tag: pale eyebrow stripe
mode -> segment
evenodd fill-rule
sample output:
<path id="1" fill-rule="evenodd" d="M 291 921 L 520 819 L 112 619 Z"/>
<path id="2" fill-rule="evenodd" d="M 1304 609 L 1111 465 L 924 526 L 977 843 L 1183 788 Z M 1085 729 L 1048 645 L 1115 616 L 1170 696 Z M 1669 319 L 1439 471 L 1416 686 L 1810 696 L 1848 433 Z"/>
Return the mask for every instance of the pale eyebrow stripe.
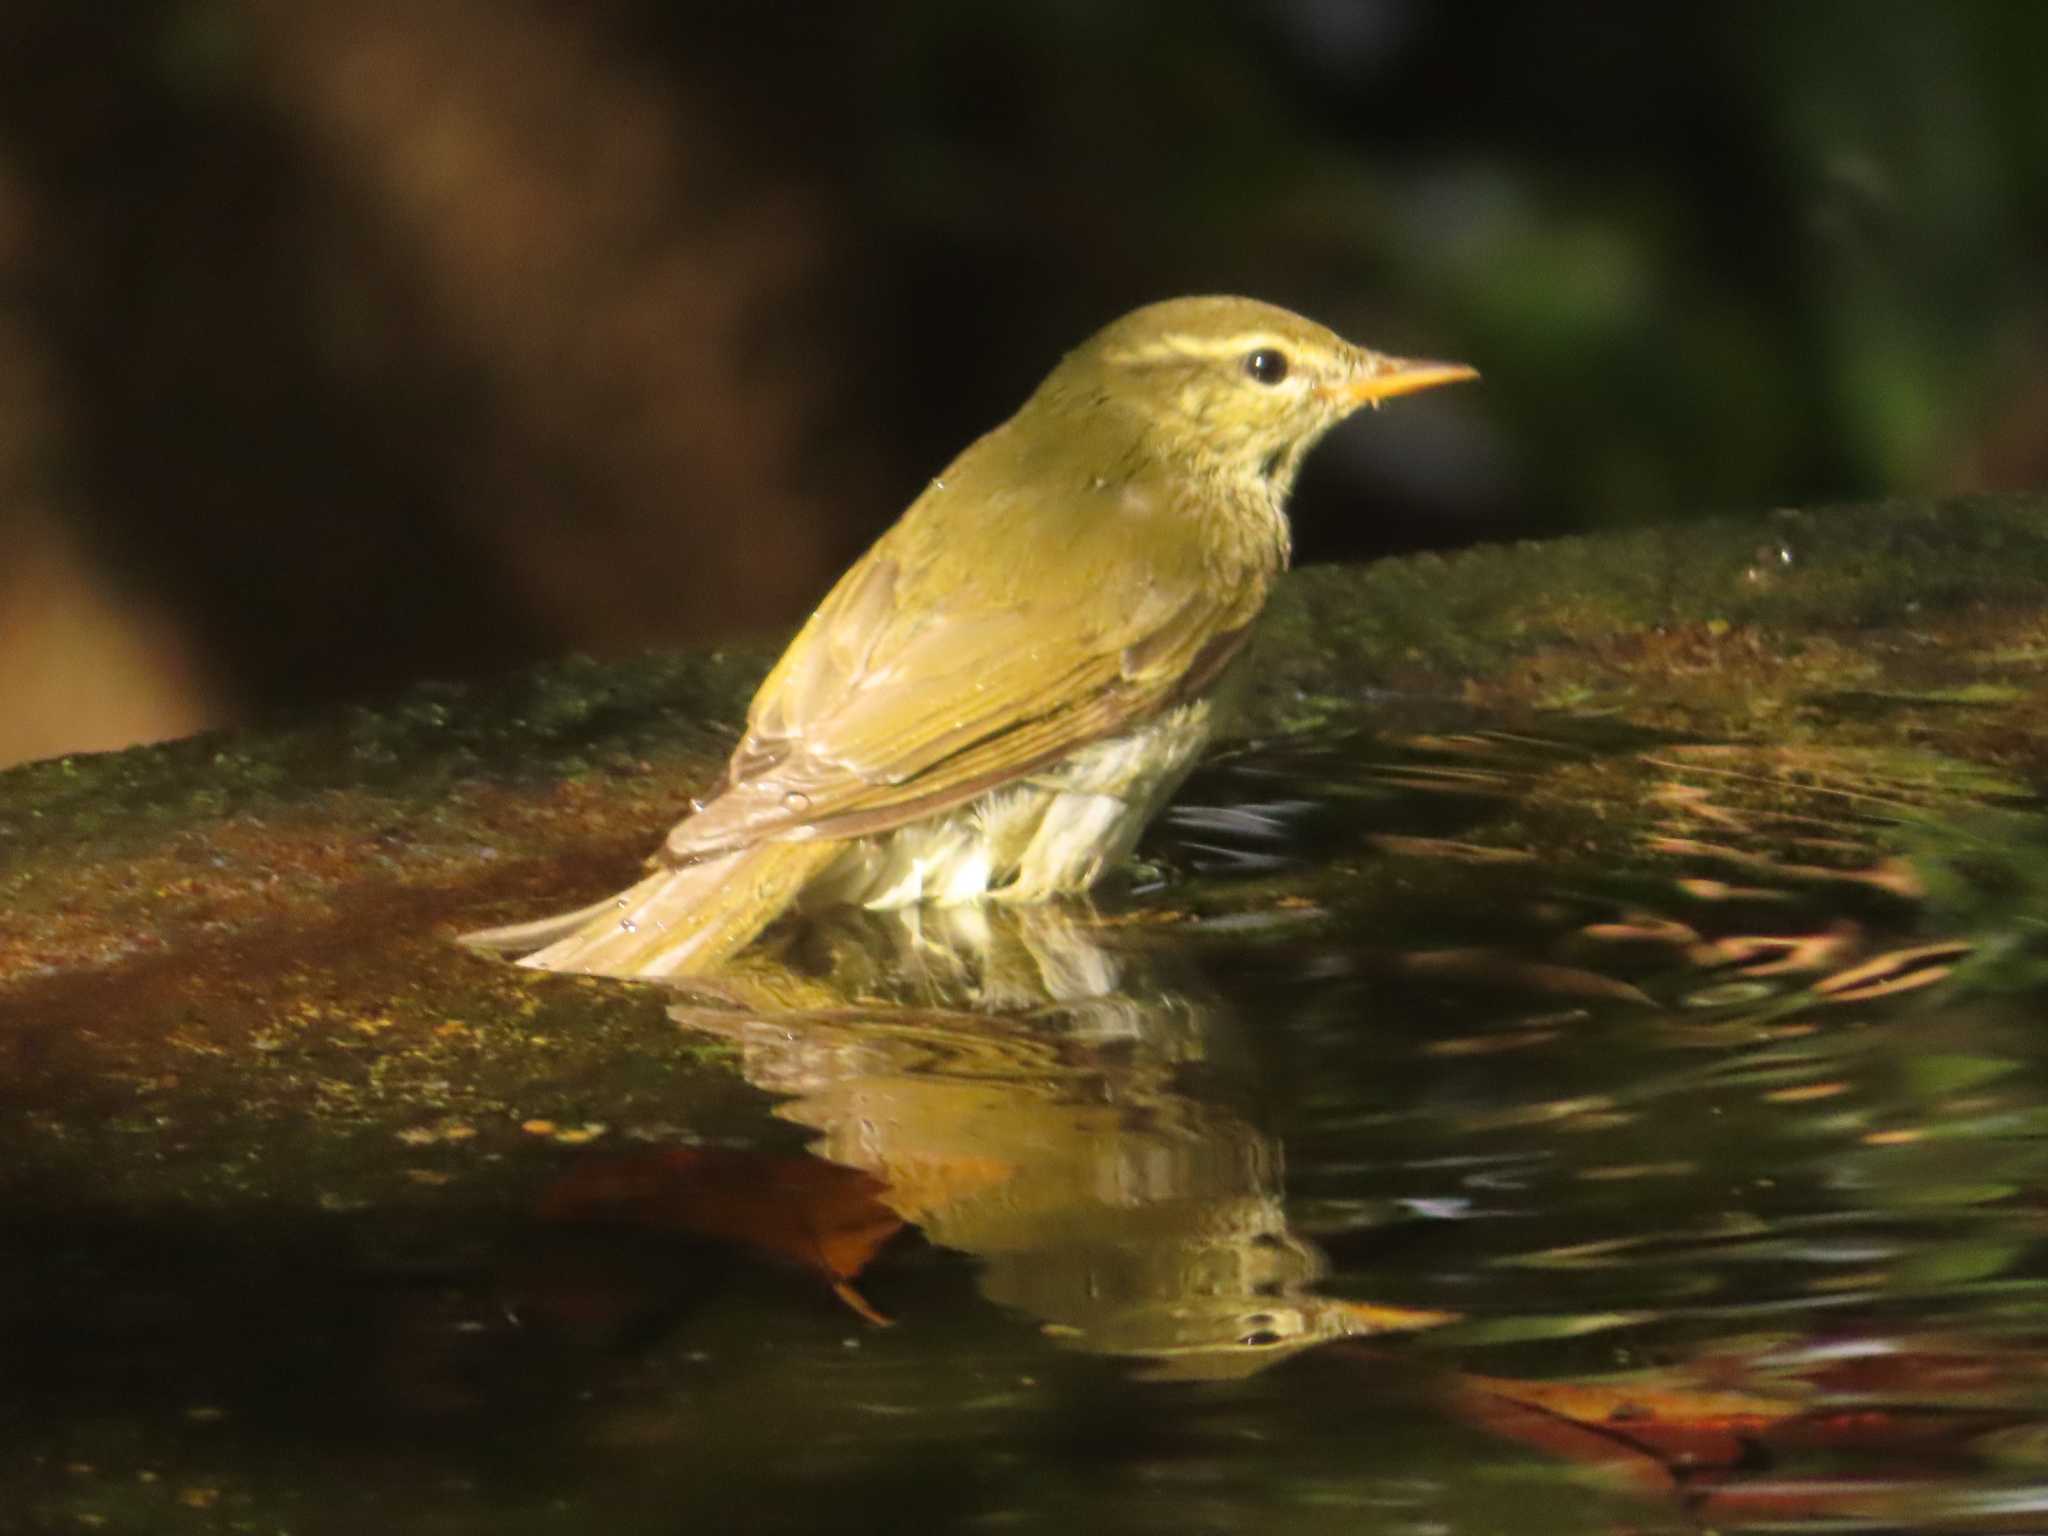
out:
<path id="1" fill-rule="evenodd" d="M 1232 358 L 1263 348 L 1285 349 L 1271 332 L 1258 331 L 1241 333 L 1225 338 L 1199 338 L 1183 334 L 1169 335 L 1145 346 L 1109 354 L 1108 360 L 1115 363 L 1139 365 L 1168 362 L 1190 357 L 1210 360 Z"/>

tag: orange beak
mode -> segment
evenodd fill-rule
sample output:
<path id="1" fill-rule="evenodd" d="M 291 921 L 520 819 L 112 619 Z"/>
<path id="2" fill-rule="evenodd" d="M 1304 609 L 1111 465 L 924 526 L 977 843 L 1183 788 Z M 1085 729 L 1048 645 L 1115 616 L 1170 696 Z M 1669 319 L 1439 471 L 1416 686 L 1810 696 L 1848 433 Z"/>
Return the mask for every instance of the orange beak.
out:
<path id="1" fill-rule="evenodd" d="M 1478 379 L 1477 369 L 1458 363 L 1394 358 L 1376 354 L 1368 354 L 1372 371 L 1366 375 L 1329 388 L 1327 393 L 1349 408 L 1370 405 L 1377 407 L 1383 400 L 1451 383 Z"/>

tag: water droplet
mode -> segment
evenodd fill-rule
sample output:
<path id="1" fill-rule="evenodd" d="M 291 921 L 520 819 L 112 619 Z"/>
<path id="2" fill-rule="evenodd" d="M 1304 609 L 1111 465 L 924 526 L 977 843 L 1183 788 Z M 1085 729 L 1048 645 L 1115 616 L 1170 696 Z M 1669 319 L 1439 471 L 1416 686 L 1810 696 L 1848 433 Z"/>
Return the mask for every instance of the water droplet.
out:
<path id="1" fill-rule="evenodd" d="M 629 905 L 629 900 L 626 896 L 620 895 L 616 900 L 615 904 L 622 909 Z"/>
<path id="2" fill-rule="evenodd" d="M 801 813 L 810 809 L 811 801 L 809 796 L 799 791 L 792 790 L 786 793 L 783 798 L 783 804 L 786 809 L 795 813 Z"/>
<path id="3" fill-rule="evenodd" d="M 706 808 L 707 801 L 693 797 L 688 801 L 690 810 L 693 815 L 702 813 Z"/>
<path id="4" fill-rule="evenodd" d="M 1758 546 L 1754 552 L 1754 561 L 1743 572 L 1744 579 L 1755 585 L 1768 585 L 1780 574 L 1790 570 L 1797 562 L 1797 555 L 1791 543 L 1781 540 Z"/>
<path id="5" fill-rule="evenodd" d="M 620 918 L 619 926 L 622 931 L 630 933 L 637 931 L 637 924 L 631 917 Z"/>

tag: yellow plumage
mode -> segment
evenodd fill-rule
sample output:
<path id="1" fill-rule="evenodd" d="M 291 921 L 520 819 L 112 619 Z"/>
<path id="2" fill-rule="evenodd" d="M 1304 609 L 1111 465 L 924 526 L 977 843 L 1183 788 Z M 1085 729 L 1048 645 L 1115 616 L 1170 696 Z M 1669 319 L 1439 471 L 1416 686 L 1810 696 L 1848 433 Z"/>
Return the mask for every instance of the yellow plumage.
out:
<path id="1" fill-rule="evenodd" d="M 669 834 L 652 873 L 618 897 L 558 918 L 468 936 L 479 947 L 529 951 L 521 963 L 546 969 L 627 976 L 683 975 L 715 968 L 792 904 L 834 901 L 876 906 L 997 899 L 1036 900 L 1084 889 L 1126 852 L 1196 758 L 1211 729 L 1211 696 L 1289 558 L 1284 501 L 1305 450 L 1343 415 L 1385 396 L 1471 375 L 1467 368 L 1384 359 L 1286 311 L 1241 298 L 1173 300 L 1126 315 L 1065 358 L 1020 411 L 959 456 L 832 589 L 759 689 L 721 792 Z"/>

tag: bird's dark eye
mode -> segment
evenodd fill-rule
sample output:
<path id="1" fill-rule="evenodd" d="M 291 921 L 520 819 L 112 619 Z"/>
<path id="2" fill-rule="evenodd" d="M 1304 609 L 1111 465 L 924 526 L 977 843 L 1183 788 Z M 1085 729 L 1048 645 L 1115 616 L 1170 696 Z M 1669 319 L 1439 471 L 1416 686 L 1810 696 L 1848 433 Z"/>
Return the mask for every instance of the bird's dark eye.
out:
<path id="1" fill-rule="evenodd" d="M 1287 377 L 1289 370 L 1288 357 L 1279 350 L 1271 348 L 1261 348 L 1248 354 L 1243 361 L 1244 371 L 1255 381 L 1268 386 L 1276 385 Z"/>

